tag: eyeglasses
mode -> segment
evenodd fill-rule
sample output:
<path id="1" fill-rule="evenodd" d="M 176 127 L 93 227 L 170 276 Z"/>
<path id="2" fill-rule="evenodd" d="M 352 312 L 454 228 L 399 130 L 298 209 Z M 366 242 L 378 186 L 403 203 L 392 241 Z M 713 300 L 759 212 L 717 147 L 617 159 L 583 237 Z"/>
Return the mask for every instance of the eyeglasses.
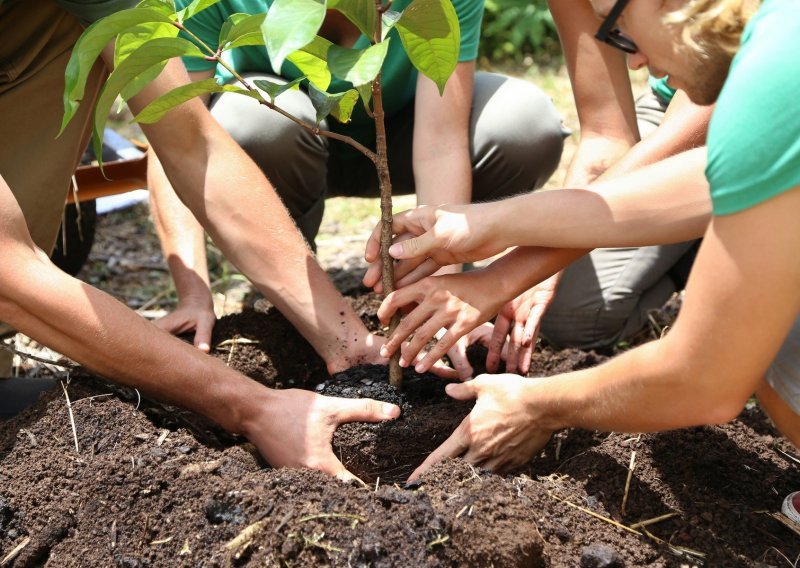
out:
<path id="1" fill-rule="evenodd" d="M 630 39 L 622 34 L 622 32 L 615 25 L 616 21 L 629 1 L 627 0 L 617 0 L 608 15 L 604 20 L 595 36 L 596 39 L 629 54 L 634 54 L 638 52 L 638 46 Z"/>

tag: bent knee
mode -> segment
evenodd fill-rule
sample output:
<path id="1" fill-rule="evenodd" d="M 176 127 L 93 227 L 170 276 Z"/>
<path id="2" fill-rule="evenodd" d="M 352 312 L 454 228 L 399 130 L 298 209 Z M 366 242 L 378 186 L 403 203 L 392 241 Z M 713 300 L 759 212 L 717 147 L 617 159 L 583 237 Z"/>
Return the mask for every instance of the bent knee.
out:
<path id="1" fill-rule="evenodd" d="M 516 192 L 534 189 L 542 186 L 558 167 L 564 146 L 564 138 L 568 133 L 559 114 L 548 95 L 536 86 L 526 81 L 494 74 L 480 73 L 476 75 L 476 90 L 473 114 L 473 141 L 475 154 L 474 159 L 478 167 L 490 167 L 494 169 L 493 178 L 513 177 L 518 188 Z"/>

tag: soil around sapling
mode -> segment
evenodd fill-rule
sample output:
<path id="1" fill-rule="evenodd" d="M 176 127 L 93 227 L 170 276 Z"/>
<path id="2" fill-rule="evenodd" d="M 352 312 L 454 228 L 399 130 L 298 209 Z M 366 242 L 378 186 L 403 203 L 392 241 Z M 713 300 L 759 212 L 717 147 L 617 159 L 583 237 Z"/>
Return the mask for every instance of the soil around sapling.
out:
<path id="1" fill-rule="evenodd" d="M 800 554 L 800 538 L 772 517 L 786 493 L 800 488 L 797 464 L 778 451 L 795 452 L 754 406 L 729 424 L 644 435 L 570 430 L 558 433 L 532 461 L 513 475 L 498 477 L 456 459 L 445 461 L 423 476 L 421 483 L 406 487 L 400 482 L 467 413 L 470 405 L 448 399 L 438 378 L 408 376 L 400 402 L 404 418 L 385 425 L 355 425 L 340 429 L 333 440 L 343 460 L 371 481 L 367 486 L 344 484 L 314 471 L 269 468 L 244 439 L 230 435 L 192 413 L 151 401 L 85 373 L 73 373 L 68 388 L 75 425 L 73 434 L 64 392 L 54 389 L 16 418 L 0 424 L 0 560 L 13 567 L 28 566 L 438 566 L 791 566 Z M 269 386 L 315 389 L 381 398 L 386 388 L 369 367 L 354 368 L 334 382 L 308 345 L 275 310 L 261 309 L 223 318 L 215 330 L 213 355 Z M 539 347 L 531 375 L 546 375 L 596 364 L 603 358 L 596 354 Z M 634 532 L 619 527 L 669 514 L 678 514 Z M 632 453 L 637 454 L 624 511 L 625 486 Z M 361 314 L 375 327 L 374 311 L 365 307 Z M 361 296 L 352 300 L 368 307 L 372 301 Z"/>

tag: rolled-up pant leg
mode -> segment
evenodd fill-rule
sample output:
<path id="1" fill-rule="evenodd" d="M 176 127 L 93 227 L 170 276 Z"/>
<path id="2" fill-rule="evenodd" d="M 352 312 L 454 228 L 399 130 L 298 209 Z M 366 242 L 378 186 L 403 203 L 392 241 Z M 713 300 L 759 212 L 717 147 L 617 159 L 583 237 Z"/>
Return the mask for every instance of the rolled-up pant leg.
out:
<path id="1" fill-rule="evenodd" d="M 313 134 L 276 112 L 271 110 L 252 99 L 235 93 L 224 93 L 211 101 L 211 113 L 262 170 L 273 185 L 307 241 L 313 246 L 323 216 L 327 173 L 328 139 Z M 316 114 L 307 94 L 300 90 L 289 90 L 276 98 L 276 104 L 294 116 L 313 124 Z M 262 74 L 248 74 L 244 76 L 250 81 L 260 79 L 281 83 L 287 82 L 279 77 Z"/>
<path id="2" fill-rule="evenodd" d="M 636 334 L 648 323 L 648 311 L 661 307 L 683 284 L 681 276 L 676 274 L 675 266 L 691 262 L 697 240 L 670 245 L 630 248 L 615 248 L 597 249 L 572 264 L 565 270 L 555 298 L 542 320 L 541 334 L 554 344 L 562 347 L 595 348 L 609 347 Z M 653 94 L 648 93 L 637 99 L 637 112 L 640 131 L 644 137 L 656 128 L 666 109 L 666 104 Z"/>
<path id="3" fill-rule="evenodd" d="M 11 189 L 20 206 L 32 238 L 36 245 L 49 253 L 54 245 L 60 223 L 71 178 L 90 136 L 89 118 L 105 72 L 100 62 L 95 66 L 88 79 L 83 101 L 75 117 L 60 137 L 56 138 L 61 124 L 63 111 L 64 73 L 72 48 L 84 29 L 77 20 L 49 0 L 30 0 L 0 6 L 0 135 L 3 145 L 0 155 L 0 173 Z M 0 350 L 0 377 L 9 376 L 11 355 Z M 12 331 L 4 324 L 0 323 L 0 336 Z"/>

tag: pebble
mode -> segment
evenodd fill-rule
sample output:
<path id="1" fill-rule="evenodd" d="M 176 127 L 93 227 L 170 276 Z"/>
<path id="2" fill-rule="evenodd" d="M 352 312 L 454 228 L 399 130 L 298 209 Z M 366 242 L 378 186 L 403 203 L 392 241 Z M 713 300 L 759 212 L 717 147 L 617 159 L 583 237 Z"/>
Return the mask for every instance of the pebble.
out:
<path id="1" fill-rule="evenodd" d="M 585 547 L 582 551 L 580 563 L 580 568 L 624 568 L 624 561 L 614 548 L 604 544 L 596 543 L 592 543 Z"/>

